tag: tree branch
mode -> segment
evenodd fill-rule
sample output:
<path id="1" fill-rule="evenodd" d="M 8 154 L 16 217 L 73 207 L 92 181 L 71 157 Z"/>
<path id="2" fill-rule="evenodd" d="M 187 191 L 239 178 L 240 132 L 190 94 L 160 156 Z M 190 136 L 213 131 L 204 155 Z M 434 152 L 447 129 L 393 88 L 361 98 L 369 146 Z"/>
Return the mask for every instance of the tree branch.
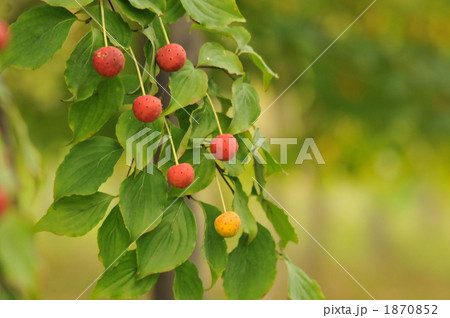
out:
<path id="1" fill-rule="evenodd" d="M 215 164 L 216 168 L 219 172 L 219 173 L 229 188 L 233 195 L 234 195 L 235 192 L 228 180 L 227 180 L 223 170 L 217 163 L 216 161 Z"/>

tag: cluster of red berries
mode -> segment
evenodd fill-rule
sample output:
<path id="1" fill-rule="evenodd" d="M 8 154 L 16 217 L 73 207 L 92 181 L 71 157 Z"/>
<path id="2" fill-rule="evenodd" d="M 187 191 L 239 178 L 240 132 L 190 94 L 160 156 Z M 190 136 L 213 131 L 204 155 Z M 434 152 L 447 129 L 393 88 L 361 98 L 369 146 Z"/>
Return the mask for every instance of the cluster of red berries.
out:
<path id="1" fill-rule="evenodd" d="M 101 75 L 105 77 L 115 77 L 123 70 L 125 62 L 125 58 L 122 52 L 116 47 L 109 46 L 100 48 L 94 53 L 93 60 L 93 64 L 96 71 Z M 187 57 L 184 48 L 178 44 L 172 43 L 161 48 L 157 51 L 156 58 L 156 62 L 161 69 L 167 72 L 176 72 L 184 66 Z M 138 120 L 147 123 L 152 123 L 160 117 L 162 110 L 162 104 L 160 99 L 151 95 L 144 95 L 136 98 L 133 104 L 133 113 Z M 168 171 L 168 180 L 171 185 L 178 188 L 186 188 L 193 182 L 195 173 L 193 167 L 189 164 L 186 163 L 172 166 Z"/>
<path id="2" fill-rule="evenodd" d="M 123 53 L 116 47 L 108 46 L 99 49 L 94 53 L 93 60 L 93 64 L 96 71 L 101 75 L 105 77 L 113 77 L 118 75 L 124 68 L 125 60 Z M 178 44 L 173 43 L 165 46 L 159 49 L 156 54 L 156 62 L 163 71 L 170 72 L 175 72 L 181 69 L 185 65 L 186 59 L 186 53 L 183 47 Z M 133 113 L 138 120 L 146 123 L 150 123 L 158 119 L 162 111 L 162 104 L 160 99 L 154 96 L 147 95 L 137 97 L 133 103 Z M 215 158 L 222 161 L 228 161 L 236 156 L 238 149 L 238 144 L 236 138 L 229 134 L 221 134 L 213 139 L 211 143 L 210 149 Z M 193 183 L 195 176 L 194 168 L 188 163 L 182 163 L 173 166 L 168 169 L 167 174 L 168 181 L 173 187 L 180 188 L 187 188 Z M 234 212 L 226 212 L 218 217 L 215 222 L 216 231 L 221 235 L 225 237 L 230 237 L 236 234 L 240 227 L 240 217 Z"/>
<path id="3" fill-rule="evenodd" d="M 125 62 L 125 58 L 122 52 L 118 48 L 111 46 L 99 48 L 94 54 L 93 59 L 93 64 L 96 71 L 101 75 L 105 77 L 112 77 L 116 76 L 123 70 Z M 186 53 L 183 47 L 178 44 L 173 43 L 165 46 L 159 49 L 156 54 L 156 62 L 161 69 L 167 72 L 175 72 L 181 69 L 184 65 L 186 61 Z M 147 95 L 137 97 L 133 103 L 133 112 L 137 119 L 146 123 L 150 123 L 158 119 L 162 111 L 162 104 L 160 99 L 154 96 Z M 211 144 L 211 152 L 218 160 L 227 161 L 233 158 L 237 154 L 238 146 L 236 139 L 231 135 L 225 133 L 214 138 Z M 171 185 L 178 188 L 186 188 L 193 182 L 195 174 L 193 167 L 187 163 L 172 166 L 168 171 L 168 180 Z"/>
<path id="4" fill-rule="evenodd" d="M 99 74 L 105 77 L 115 77 L 123 70 L 125 62 L 125 58 L 122 52 L 118 48 L 111 46 L 99 48 L 94 54 L 93 59 L 93 66 Z M 186 53 L 181 45 L 173 43 L 165 46 L 158 50 L 156 56 L 156 62 L 161 69 L 167 72 L 173 72 L 177 71 L 183 67 L 186 61 Z M 162 111 L 162 107 L 161 100 L 154 96 L 148 95 L 137 97 L 133 104 L 133 111 L 137 119 L 146 123 L 150 123 L 156 120 L 160 115 Z"/>

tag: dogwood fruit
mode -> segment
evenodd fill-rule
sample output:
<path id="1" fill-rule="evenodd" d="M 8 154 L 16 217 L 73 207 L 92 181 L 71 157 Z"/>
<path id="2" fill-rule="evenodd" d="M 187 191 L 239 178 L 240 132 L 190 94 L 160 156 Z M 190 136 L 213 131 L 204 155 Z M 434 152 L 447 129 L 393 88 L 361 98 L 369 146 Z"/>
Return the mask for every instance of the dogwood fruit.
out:
<path id="1" fill-rule="evenodd" d="M 241 223 L 240 218 L 238 214 L 232 211 L 230 211 L 222 214 L 216 218 L 214 223 L 217 233 L 223 237 L 231 237 L 235 235 L 239 230 Z"/>
<path id="2" fill-rule="evenodd" d="M 167 173 L 168 182 L 173 186 L 177 188 L 185 188 L 191 185 L 194 180 L 195 172 L 192 166 L 188 163 L 183 163 L 170 167 Z"/>
<path id="3" fill-rule="evenodd" d="M 118 75 L 123 69 L 125 64 L 125 58 L 122 52 L 118 48 L 111 46 L 106 46 L 108 47 L 103 47 L 99 49 L 94 53 L 93 60 L 93 64 L 96 71 L 101 75 L 105 77 L 114 77 Z"/>
<path id="4" fill-rule="evenodd" d="M 157 51 L 156 57 L 156 61 L 159 67 L 163 70 L 167 72 L 175 72 L 182 68 L 185 64 L 187 58 L 186 53 L 184 49 L 181 45 L 174 43 L 165 46 L 161 48 Z"/>
<path id="5" fill-rule="evenodd" d="M 211 152 L 216 159 L 223 161 L 227 161 L 235 157 L 238 151 L 238 145 L 237 141 L 235 137 L 229 134 L 223 134 L 214 138 L 211 143 L 210 148 Z"/>
<path id="6" fill-rule="evenodd" d="M 146 123 L 150 123 L 156 120 L 160 115 L 162 111 L 162 104 L 160 99 L 154 96 L 148 95 L 145 95 L 137 97 L 133 103 L 133 111 L 136 118 L 141 121 Z"/>

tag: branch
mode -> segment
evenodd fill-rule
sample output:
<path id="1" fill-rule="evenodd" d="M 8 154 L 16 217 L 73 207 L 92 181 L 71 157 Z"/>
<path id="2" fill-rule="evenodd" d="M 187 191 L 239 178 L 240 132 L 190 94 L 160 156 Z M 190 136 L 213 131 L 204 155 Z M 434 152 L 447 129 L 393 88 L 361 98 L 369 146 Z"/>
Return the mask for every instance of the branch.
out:
<path id="1" fill-rule="evenodd" d="M 115 9 L 111 1 L 112 0 L 108 0 L 108 4 L 109 3 L 111 8 L 114 13 L 115 11 Z"/>
<path id="2" fill-rule="evenodd" d="M 217 163 L 216 161 L 215 164 L 217 170 L 218 170 L 221 176 L 229 188 L 233 195 L 234 195 L 235 192 L 228 180 L 226 178 L 225 173 L 224 175 L 223 170 Z"/>

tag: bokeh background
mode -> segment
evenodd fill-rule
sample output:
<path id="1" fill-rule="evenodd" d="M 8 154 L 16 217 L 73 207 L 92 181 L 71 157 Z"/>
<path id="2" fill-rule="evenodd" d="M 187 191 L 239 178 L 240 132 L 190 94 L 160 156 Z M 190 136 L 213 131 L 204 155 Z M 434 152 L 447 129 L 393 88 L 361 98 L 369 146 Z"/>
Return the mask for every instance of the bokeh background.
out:
<path id="1" fill-rule="evenodd" d="M 376 299 L 446 299 L 450 294 L 450 1 L 378 0 L 260 119 L 258 124 L 265 137 L 298 137 L 299 145 L 290 145 L 286 174 L 280 173 L 269 178 L 268 190 Z M 368 7 L 371 1 L 327 1 L 271 0 L 249 1 L 237 0 L 238 5 L 248 22 L 246 26 L 252 34 L 251 44 L 280 76 L 267 91 L 263 91 L 259 71 L 247 63 L 254 83 L 259 87 L 262 109 L 267 107 Z M 66 60 L 87 27 L 78 22 L 72 29 L 66 44 L 50 63 L 36 71 L 9 69 L 1 75 L 3 84 L 11 93 L 11 100 L 24 119 L 32 142 L 41 157 L 39 181 L 25 181 L 27 176 L 20 174 L 24 191 L 29 190 L 21 211 L 31 225 L 44 215 L 52 200 L 52 186 L 56 168 L 68 151 L 71 133 L 67 123 L 68 105 L 59 101 L 70 96 L 65 87 L 63 74 Z M 27 297 L 45 299 L 75 299 L 103 270 L 97 258 L 96 230 L 81 238 L 60 237 L 49 233 L 38 233 L 32 237 L 36 277 Z M 295 225 L 300 241 L 298 245 L 288 245 L 287 252 L 296 264 L 318 281 L 327 299 L 366 299 L 370 298 L 299 226 Z M 12 23 L 24 10 L 41 2 L 28 0 L 1 0 L 0 18 Z M 306 161 L 301 165 L 294 164 L 304 139 L 313 137 L 327 164 L 319 165 L 314 161 Z M 285 299 L 287 295 L 287 278 L 284 266 L 280 263 L 276 282 L 266 299 Z M 186 43 L 198 43 L 210 37 L 200 31 L 187 32 L 185 27 L 175 27 L 176 35 Z M 209 282 L 209 272 L 198 251 L 193 261 L 199 266 L 205 287 Z M 114 176 L 115 180 L 106 190 L 115 193 L 126 168 L 124 163 Z M 219 282 L 216 287 L 206 293 L 206 298 L 225 298 Z M 200 195 L 207 202 L 220 204 L 213 188 Z M 270 227 L 258 205 L 252 201 L 253 211 L 265 226 Z M 114 135 L 114 120 L 100 132 L 107 135 Z M 187 55 L 194 60 L 197 46 L 193 45 Z M 158 297 L 154 292 L 144 298 Z M 9 179 L 1 174 L 3 184 Z M 89 290 L 82 298 L 89 298 Z M 277 154 L 279 147 L 271 149 Z"/>

